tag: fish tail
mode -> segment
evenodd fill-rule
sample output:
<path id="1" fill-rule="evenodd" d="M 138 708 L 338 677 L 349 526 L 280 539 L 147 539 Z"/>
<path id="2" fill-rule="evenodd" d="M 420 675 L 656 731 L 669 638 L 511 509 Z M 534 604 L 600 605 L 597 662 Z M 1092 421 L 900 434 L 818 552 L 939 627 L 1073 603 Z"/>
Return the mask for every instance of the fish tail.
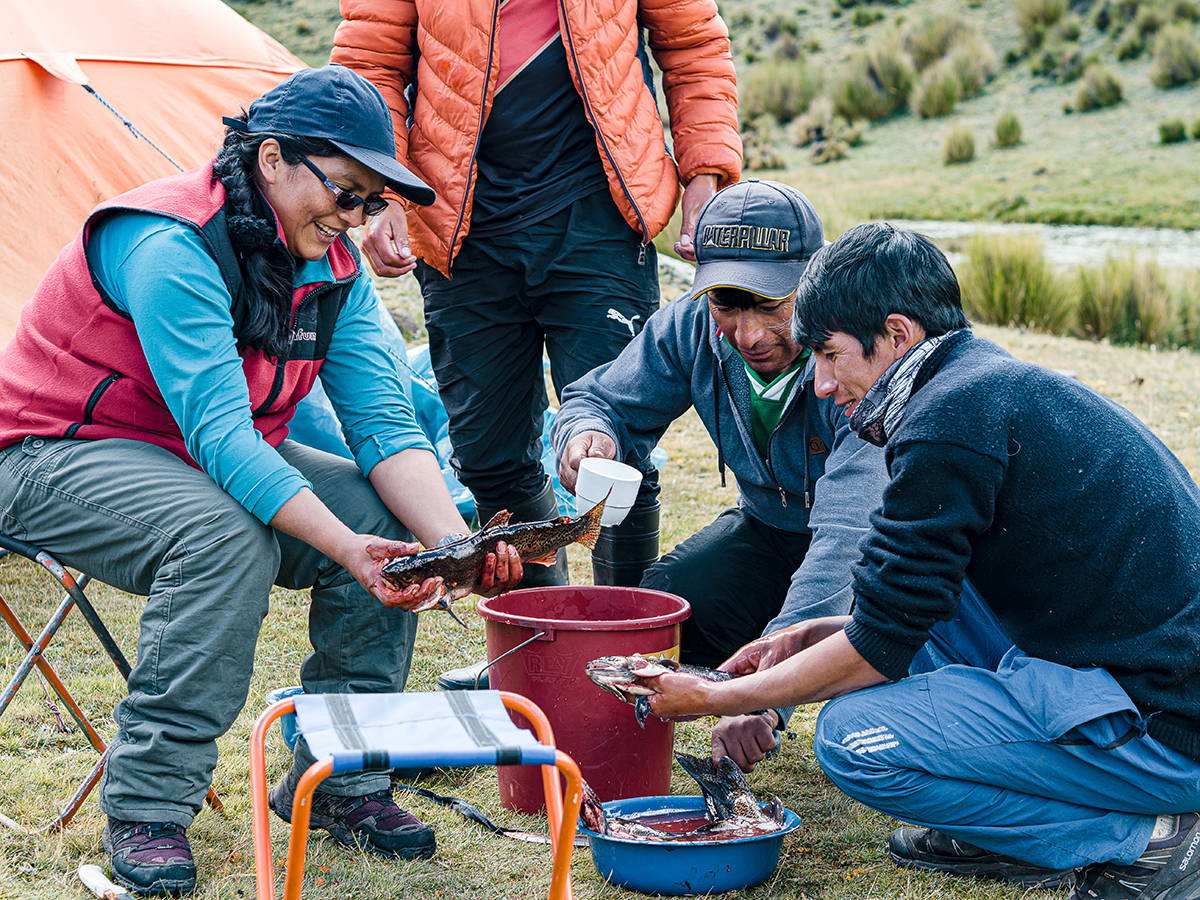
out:
<path id="1" fill-rule="evenodd" d="M 584 516 L 587 522 L 587 527 L 582 536 L 576 540 L 590 551 L 594 551 L 596 543 L 600 534 L 601 520 L 607 497 L 600 502 Z"/>
<path id="2" fill-rule="evenodd" d="M 710 758 L 703 759 L 677 752 L 674 756 L 681 766 L 700 786 L 713 821 L 719 821 L 733 816 L 733 795 L 744 791 L 749 793 L 749 785 L 741 771 L 733 761 L 726 757 L 717 762 Z"/>
<path id="3" fill-rule="evenodd" d="M 643 695 L 638 697 L 634 704 L 635 719 L 641 728 L 645 728 L 646 719 L 651 713 L 651 708 L 648 696 Z"/>

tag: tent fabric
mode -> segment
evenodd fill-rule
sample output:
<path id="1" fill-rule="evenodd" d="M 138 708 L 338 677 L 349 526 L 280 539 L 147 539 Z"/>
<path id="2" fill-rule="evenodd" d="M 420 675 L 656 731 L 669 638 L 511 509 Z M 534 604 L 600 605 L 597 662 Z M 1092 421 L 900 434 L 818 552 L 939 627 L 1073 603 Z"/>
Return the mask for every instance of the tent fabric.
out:
<path id="1" fill-rule="evenodd" d="M 305 64 L 219 0 L 0 0 L 0 12 L 7 26 L 0 34 L 0 186 L 5 202 L 7 224 L 0 231 L 0 247 L 6 275 L 0 288 L 0 346 L 13 335 L 22 306 L 63 246 L 73 239 L 89 210 L 98 203 L 145 182 L 177 171 L 197 167 L 212 158 L 224 132 L 220 116 L 238 112 L 263 92 Z M 145 136 L 137 136 L 98 96 Z"/>

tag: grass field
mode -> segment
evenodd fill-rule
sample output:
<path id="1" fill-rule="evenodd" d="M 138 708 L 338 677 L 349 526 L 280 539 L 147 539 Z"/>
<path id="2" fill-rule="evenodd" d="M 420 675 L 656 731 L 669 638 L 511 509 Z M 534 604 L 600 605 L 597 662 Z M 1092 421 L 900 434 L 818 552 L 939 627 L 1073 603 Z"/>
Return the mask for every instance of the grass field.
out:
<path id="1" fill-rule="evenodd" d="M 778 796 L 805 819 L 803 828 L 786 843 L 782 864 L 771 883 L 736 895 L 748 898 L 898 899 L 1023 897 L 1006 886 L 898 871 L 887 859 L 882 842 L 895 823 L 852 802 L 829 786 L 808 752 L 815 709 L 793 720 L 797 736 L 778 757 L 752 777 L 758 793 Z M 454 814 L 421 801 L 409 804 L 437 828 L 440 850 L 434 861 L 395 864 L 353 856 L 332 843 L 315 840 L 306 876 L 306 896 L 317 898 L 532 898 L 545 894 L 547 850 L 485 834 Z M 304 594 L 277 590 L 259 643 L 257 667 L 247 708 L 220 744 L 221 758 L 213 784 L 226 802 L 227 817 L 203 811 L 190 831 L 199 861 L 202 899 L 253 897 L 246 749 L 249 730 L 267 689 L 295 682 L 298 665 L 306 650 Z M 1024 358 L 1070 373 L 1131 408 L 1159 433 L 1195 475 L 1200 473 L 1200 418 L 1194 402 L 1194 386 L 1200 383 L 1200 355 L 1126 348 L 986 327 L 979 331 Z M 0 722 L 0 811 L 28 824 L 52 817 L 94 758 L 77 734 L 61 732 L 47 690 L 33 677 Z M 47 899 L 82 895 L 74 873 L 80 863 L 105 861 L 98 842 L 103 819 L 93 797 L 64 834 L 31 836 L 0 830 L 0 898 Z M 734 499 L 732 489 L 720 489 L 711 444 L 690 413 L 671 429 L 662 444 L 671 457 L 664 471 L 664 551 L 705 524 Z M 105 736 L 113 733 L 109 710 L 122 695 L 121 682 L 76 615 L 71 617 L 49 655 Z M 466 632 L 438 613 L 423 613 L 410 688 L 430 689 L 439 670 L 476 660 L 484 653 L 482 623 L 468 612 Z M 43 621 L 57 594 L 40 570 L 21 560 L 0 561 L 0 590 L 29 622 Z M 510 827 L 537 828 L 540 822 L 499 809 L 493 769 L 442 771 L 430 784 L 435 790 L 465 797 Z M 98 585 L 92 594 L 124 647 L 133 647 L 140 600 Z M 600 881 L 583 849 L 573 867 L 577 897 L 603 899 L 631 896 Z M 710 721 L 680 727 L 677 748 L 704 752 Z M 7 638 L 0 643 L 0 666 L 9 673 L 20 657 L 15 641 Z M 590 581 L 585 552 L 572 553 L 573 581 Z M 272 777 L 285 765 L 282 743 L 272 738 L 270 762 Z M 277 860 L 283 857 L 287 828 L 278 822 L 274 830 Z M 676 775 L 674 790 L 691 793 L 685 777 Z"/>

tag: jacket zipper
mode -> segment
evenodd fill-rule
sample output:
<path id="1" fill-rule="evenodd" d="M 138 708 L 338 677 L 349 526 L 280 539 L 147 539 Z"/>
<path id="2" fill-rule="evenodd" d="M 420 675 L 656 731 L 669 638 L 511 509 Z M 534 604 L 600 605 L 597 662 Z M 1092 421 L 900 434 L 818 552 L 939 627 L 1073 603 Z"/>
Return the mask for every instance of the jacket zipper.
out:
<path id="1" fill-rule="evenodd" d="M 768 450 L 767 457 L 764 461 L 768 470 L 776 482 L 783 508 L 788 506 L 786 493 L 774 471 L 771 459 L 771 451 L 774 438 L 795 406 L 804 405 L 807 414 L 808 397 L 806 383 L 802 381 L 800 388 L 802 395 L 800 400 L 787 407 L 768 439 Z M 805 423 L 803 441 L 804 445 L 803 456 L 805 471 L 805 483 L 804 500 L 806 509 L 811 509 L 811 495 L 808 485 L 808 439 L 807 419 Z M 803 372 L 799 377 L 803 380 Z"/>
<path id="2" fill-rule="evenodd" d="M 578 83 L 580 94 L 584 104 L 585 113 L 599 138 L 603 149 L 625 195 L 636 215 L 642 230 L 638 259 L 638 266 L 644 266 L 646 258 L 646 249 L 650 239 L 647 226 L 638 206 L 625 182 L 612 154 L 608 147 L 607 142 L 592 109 L 579 65 L 569 24 L 565 0 L 559 0 L 564 34 Z"/>
<path id="3" fill-rule="evenodd" d="M 95 408 L 102 396 L 115 381 L 122 377 L 121 373 L 113 372 L 106 376 L 93 390 L 86 404 L 82 421 L 69 427 L 64 436 L 68 438 L 73 437 L 81 427 L 92 424 L 92 418 Z"/>
<path id="4" fill-rule="evenodd" d="M 790 409 L 789 407 L 776 425 L 768 442 L 768 457 L 763 460 L 766 470 L 774 482 L 784 508 L 788 506 L 786 490 L 781 485 L 770 461 L 770 446 L 775 434 L 778 430 Z M 721 373 L 722 387 L 730 400 L 731 408 L 736 416 L 738 414 L 736 404 L 728 385 L 723 362 L 714 348 L 714 355 Z M 811 506 L 809 495 L 806 489 L 805 496 L 806 508 Z M 714 407 L 718 406 L 714 394 Z M 715 415 L 719 417 L 719 412 L 715 409 Z M 805 457 L 805 465 L 807 465 L 807 457 Z"/>
<path id="5" fill-rule="evenodd" d="M 486 120 L 486 99 L 489 83 L 498 27 L 500 0 L 495 0 L 493 11 L 483 89 L 480 106 L 480 114 L 476 137 L 469 162 L 463 200 L 448 249 L 447 272 L 451 270 L 457 238 L 462 226 L 471 192 L 471 182 Z"/>
<path id="6" fill-rule="evenodd" d="M 291 361 L 290 354 L 291 339 L 289 337 L 289 351 L 283 359 L 276 358 L 275 371 L 271 387 L 265 400 L 251 412 L 252 417 L 267 412 L 278 397 L 284 380 L 286 363 Z M 294 333 L 301 310 L 315 298 L 327 293 L 351 279 L 342 279 L 321 286 L 309 292 L 301 301 L 292 315 L 289 323 L 291 332 Z"/>

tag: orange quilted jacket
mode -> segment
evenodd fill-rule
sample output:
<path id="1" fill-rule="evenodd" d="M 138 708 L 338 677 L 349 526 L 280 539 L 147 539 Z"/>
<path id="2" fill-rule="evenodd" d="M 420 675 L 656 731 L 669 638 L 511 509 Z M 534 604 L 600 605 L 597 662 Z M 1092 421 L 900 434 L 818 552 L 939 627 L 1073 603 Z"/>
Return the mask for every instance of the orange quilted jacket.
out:
<path id="1" fill-rule="evenodd" d="M 717 174 L 722 187 L 740 176 L 741 145 L 737 124 L 736 82 L 726 28 L 712 0 L 557 0 L 560 28 L 573 80 L 593 128 L 613 198 L 630 226 L 647 242 L 666 225 L 678 200 L 680 184 L 701 173 Z M 438 192 L 433 206 L 409 208 L 409 238 L 416 255 L 449 276 L 451 263 L 469 230 L 478 143 L 492 105 L 499 68 L 498 23 L 499 0 L 341 0 L 342 23 L 337 30 L 332 61 L 352 67 L 379 87 L 394 116 L 399 159 Z M 666 153 L 661 120 L 637 55 L 640 28 L 647 30 L 649 46 L 662 73 L 677 162 Z M 415 76 L 418 89 L 411 111 L 404 92 Z"/>

